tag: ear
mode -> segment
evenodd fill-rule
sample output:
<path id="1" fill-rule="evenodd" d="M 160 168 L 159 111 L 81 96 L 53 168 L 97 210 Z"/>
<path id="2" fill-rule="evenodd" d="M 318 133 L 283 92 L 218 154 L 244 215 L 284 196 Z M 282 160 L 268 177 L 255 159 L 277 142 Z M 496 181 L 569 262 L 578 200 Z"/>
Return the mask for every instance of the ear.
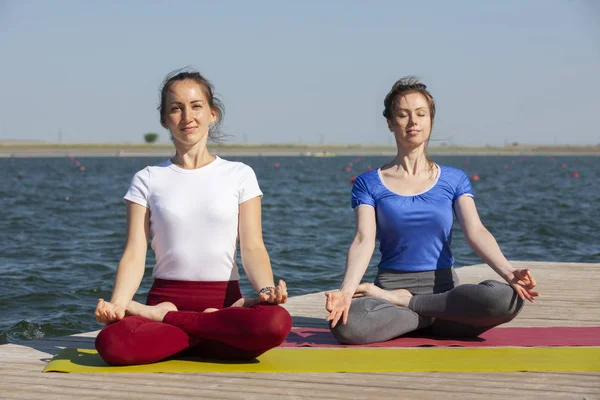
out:
<path id="1" fill-rule="evenodd" d="M 394 126 L 393 122 L 389 119 L 385 120 L 387 121 L 388 129 L 391 131 L 389 132 L 393 132 L 393 128 Z"/>
<path id="2" fill-rule="evenodd" d="M 216 122 L 217 118 L 217 110 L 212 108 L 211 109 L 211 113 L 210 124 L 212 124 Z"/>

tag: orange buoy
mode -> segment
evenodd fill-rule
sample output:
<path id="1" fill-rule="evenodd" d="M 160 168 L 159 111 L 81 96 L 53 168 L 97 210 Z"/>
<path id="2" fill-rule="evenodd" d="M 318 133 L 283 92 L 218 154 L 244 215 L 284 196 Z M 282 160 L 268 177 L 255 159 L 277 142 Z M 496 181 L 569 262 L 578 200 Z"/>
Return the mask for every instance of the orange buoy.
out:
<path id="1" fill-rule="evenodd" d="M 354 183 L 357 177 L 356 176 L 352 176 L 354 177 L 351 177 L 350 182 L 351 184 L 355 184 Z"/>
<path id="2" fill-rule="evenodd" d="M 575 172 L 572 173 L 572 176 L 575 178 L 579 178 L 580 176 L 580 174 L 579 173 L 575 171 Z"/>
<path id="3" fill-rule="evenodd" d="M 277 162 L 273 165 L 277 168 L 281 167 L 280 166 L 280 163 L 278 162 Z"/>
<path id="4" fill-rule="evenodd" d="M 478 174 L 474 174 L 472 177 L 472 178 L 474 181 L 478 181 L 480 180 L 480 176 Z"/>
<path id="5" fill-rule="evenodd" d="M 350 172 L 351 170 L 351 168 L 349 167 L 345 167 L 344 170 L 346 172 Z"/>

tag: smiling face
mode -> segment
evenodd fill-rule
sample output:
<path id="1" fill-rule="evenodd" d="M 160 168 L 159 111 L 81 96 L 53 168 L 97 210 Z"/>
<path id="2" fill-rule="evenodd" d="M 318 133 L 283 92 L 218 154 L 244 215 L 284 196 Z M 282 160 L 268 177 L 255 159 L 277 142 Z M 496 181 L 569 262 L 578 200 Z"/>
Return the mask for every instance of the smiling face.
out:
<path id="1" fill-rule="evenodd" d="M 197 83 L 191 80 L 183 80 L 171 83 L 168 88 L 165 98 L 163 121 L 163 126 L 169 130 L 173 138 L 175 145 L 182 145 L 186 147 L 190 147 L 200 143 L 206 143 L 208 136 L 210 125 L 216 121 L 217 115 L 217 111 L 211 108 L 205 93 L 201 86 Z"/>
<path id="2" fill-rule="evenodd" d="M 387 120 L 389 130 L 393 133 L 399 146 L 407 150 L 412 150 L 420 146 L 424 146 L 430 137 L 432 125 L 432 118 L 428 101 L 421 93 L 412 92 L 401 96 L 395 103 L 392 112 L 391 118 Z"/>

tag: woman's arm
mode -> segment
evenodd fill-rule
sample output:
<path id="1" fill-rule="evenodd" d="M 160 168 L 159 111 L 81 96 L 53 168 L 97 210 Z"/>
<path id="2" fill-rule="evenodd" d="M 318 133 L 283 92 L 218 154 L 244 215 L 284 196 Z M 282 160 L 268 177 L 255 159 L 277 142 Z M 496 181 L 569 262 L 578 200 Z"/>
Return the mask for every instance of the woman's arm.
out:
<path id="1" fill-rule="evenodd" d="M 138 288 L 143 277 L 144 272 L 149 233 L 149 209 L 138 204 L 127 201 L 127 226 L 126 230 L 127 234 L 125 249 L 118 266 L 113 292 L 110 302 L 106 302 L 102 299 L 98 299 L 95 314 L 97 321 L 104 323 L 111 323 L 124 318 L 126 309 Z"/>
<path id="2" fill-rule="evenodd" d="M 150 213 L 149 209 L 141 205 L 127 201 L 127 234 L 124 252 L 118 266 L 113 293 L 110 302 L 116 305 L 126 307 L 133 298 L 142 280 L 144 274 L 149 235 L 149 217 Z"/>
<path id="3" fill-rule="evenodd" d="M 287 290 L 283 281 L 282 281 L 275 287 L 271 264 L 263 239 L 262 231 L 261 210 L 261 197 L 255 197 L 244 202 L 239 205 L 239 230 L 240 248 L 243 267 L 251 284 L 259 295 L 260 300 L 276 304 L 284 303 L 287 299 Z M 266 288 L 272 288 L 271 290 L 260 292 Z"/>
<path id="4" fill-rule="evenodd" d="M 331 326 L 335 327 L 341 318 L 344 324 L 347 322 L 348 314 L 352 298 L 367 268 L 372 257 L 375 246 L 376 234 L 376 224 L 375 211 L 373 207 L 364 205 L 366 206 L 360 206 L 355 209 L 356 225 L 355 235 L 348 251 L 344 279 L 340 289 L 335 291 L 326 292 L 326 310 L 330 313 L 326 320 L 331 321 Z"/>
<path id="5" fill-rule="evenodd" d="M 456 201 L 454 206 L 459 223 L 464 233 L 467 242 L 479 257 L 504 279 L 513 286 L 521 298 L 533 302 L 533 297 L 540 295 L 532 290 L 535 286 L 535 281 L 529 270 L 525 269 L 522 270 L 516 269 L 510 264 L 501 251 L 494 237 L 485 227 L 482 223 L 478 214 L 473 197 L 468 196 L 462 196 Z"/>
<path id="6" fill-rule="evenodd" d="M 354 238 L 349 248 L 347 256 L 344 279 L 341 286 L 340 291 L 354 295 L 355 291 L 364 275 L 371 259 L 375 248 L 376 232 L 376 221 L 374 208 L 370 206 L 358 206 L 355 211 L 356 225 L 356 229 Z"/>

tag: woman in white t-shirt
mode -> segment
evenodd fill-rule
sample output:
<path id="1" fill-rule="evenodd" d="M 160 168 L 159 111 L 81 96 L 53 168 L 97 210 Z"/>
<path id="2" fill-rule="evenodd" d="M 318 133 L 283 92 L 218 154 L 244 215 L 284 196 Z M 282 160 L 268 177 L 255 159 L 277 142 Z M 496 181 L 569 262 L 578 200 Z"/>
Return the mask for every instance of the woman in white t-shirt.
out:
<path id="1" fill-rule="evenodd" d="M 160 122 L 170 133 L 177 151 L 173 158 L 157 166 L 148 167 L 135 174 L 125 198 L 127 205 L 127 238 L 124 252 L 118 266 L 113 293 L 109 303 L 99 298 L 95 314 L 97 320 L 107 324 L 96 339 L 96 349 L 106 362 L 113 365 L 126 365 L 152 363 L 183 352 L 203 357 L 226 359 L 252 359 L 283 342 L 290 330 L 292 322 L 289 313 L 280 305 L 287 300 L 287 289 L 284 280 L 275 285 L 269 258 L 262 237 L 261 212 L 261 192 L 254 171 L 243 163 L 226 161 L 209 153 L 206 144 L 208 138 L 212 138 L 223 118 L 223 104 L 214 96 L 212 85 L 197 71 L 184 71 L 167 76 L 161 91 Z M 145 305 L 132 300 L 143 277 L 149 237 L 157 259 L 153 271 L 154 282 Z M 238 237 L 243 265 L 250 282 L 258 294 L 256 299 L 243 299 L 238 284 L 239 277 L 235 256 Z"/>

